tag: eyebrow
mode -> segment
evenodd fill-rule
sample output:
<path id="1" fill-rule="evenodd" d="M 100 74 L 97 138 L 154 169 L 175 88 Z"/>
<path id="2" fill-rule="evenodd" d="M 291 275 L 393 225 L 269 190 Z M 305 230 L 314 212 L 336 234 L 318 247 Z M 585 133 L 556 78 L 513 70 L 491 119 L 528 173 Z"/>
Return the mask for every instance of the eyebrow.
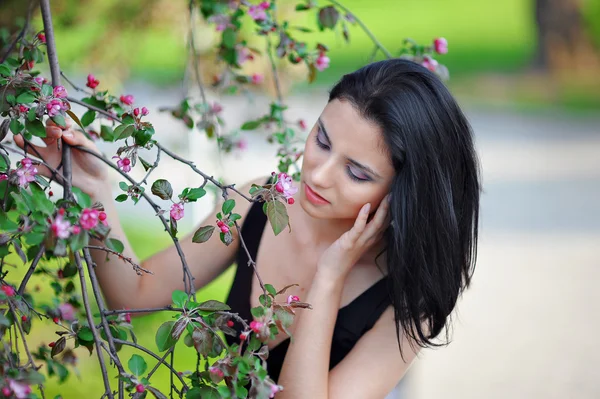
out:
<path id="1" fill-rule="evenodd" d="M 374 170 L 369 167 L 358 162 L 357 161 L 350 158 L 346 157 L 347 161 L 351 163 L 361 169 L 373 175 L 378 178 L 382 177 L 374 171 Z M 330 145 L 332 145 L 330 138 L 321 119 L 322 118 L 318 118 L 318 124 Z"/>

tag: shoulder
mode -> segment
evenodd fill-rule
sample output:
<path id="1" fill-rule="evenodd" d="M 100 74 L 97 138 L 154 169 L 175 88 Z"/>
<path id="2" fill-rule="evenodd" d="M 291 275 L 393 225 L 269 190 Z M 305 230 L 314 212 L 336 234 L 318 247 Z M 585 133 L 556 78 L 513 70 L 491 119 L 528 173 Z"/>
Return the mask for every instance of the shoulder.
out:
<path id="1" fill-rule="evenodd" d="M 388 306 L 372 328 L 362 336 L 347 356 L 330 373 L 330 398 L 344 397 L 379 398 L 385 397 L 397 385 L 411 365 L 419 352 L 419 347 L 411 344 L 407 338 L 401 335 L 400 344 L 402 348 L 402 356 L 401 356 L 396 333 L 396 324 L 394 318 L 394 310 L 392 306 Z M 365 378 L 365 372 L 378 378 Z"/>

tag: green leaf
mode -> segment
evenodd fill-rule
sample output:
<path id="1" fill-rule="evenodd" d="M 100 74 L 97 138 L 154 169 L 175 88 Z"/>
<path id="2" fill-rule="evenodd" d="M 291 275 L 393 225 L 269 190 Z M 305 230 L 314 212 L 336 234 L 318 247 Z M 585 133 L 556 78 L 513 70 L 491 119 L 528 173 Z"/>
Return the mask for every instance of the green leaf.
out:
<path id="1" fill-rule="evenodd" d="M 232 48 L 235 46 L 237 39 L 237 33 L 232 28 L 228 28 L 223 31 L 222 40 L 223 45 L 228 48 Z"/>
<path id="2" fill-rule="evenodd" d="M 146 389 L 153 394 L 156 399 L 167 399 L 169 398 L 157 389 L 151 386 L 147 386 Z"/>
<path id="3" fill-rule="evenodd" d="M 206 190 L 202 188 L 191 188 L 185 197 L 186 198 L 190 201 L 195 201 L 200 198 L 201 198 L 206 194 Z"/>
<path id="4" fill-rule="evenodd" d="M 128 364 L 129 369 L 132 373 L 133 374 L 138 377 L 145 373 L 146 369 L 147 369 L 147 365 L 144 359 L 140 356 L 136 354 L 133 354 L 131 358 L 129 359 Z"/>
<path id="5" fill-rule="evenodd" d="M 224 215 L 231 213 L 235 206 L 235 200 L 233 199 L 229 199 L 225 201 L 222 206 L 222 211 Z"/>
<path id="6" fill-rule="evenodd" d="M 112 128 L 106 125 L 102 125 L 101 127 L 100 134 L 101 138 L 106 141 L 111 142 L 115 140 L 115 137 L 114 132 Z"/>
<path id="7" fill-rule="evenodd" d="M 235 390 L 236 392 L 236 396 L 240 398 L 246 398 L 248 394 L 248 390 L 243 386 L 241 385 L 237 385 Z"/>
<path id="8" fill-rule="evenodd" d="M 273 296 L 275 296 L 277 293 L 276 289 L 270 284 L 265 284 L 265 288 L 267 292 Z"/>
<path id="9" fill-rule="evenodd" d="M 172 294 L 172 300 L 174 304 L 178 307 L 183 308 L 189 297 L 187 293 L 183 291 L 179 290 L 175 290 Z"/>
<path id="10" fill-rule="evenodd" d="M 77 115 L 72 112 L 71 110 L 67 110 L 66 112 L 73 120 L 79 127 L 85 131 L 85 129 Z"/>
<path id="11" fill-rule="evenodd" d="M 197 243 L 202 243 L 208 241 L 212 235 L 216 227 L 212 226 L 203 226 L 198 229 L 194 234 L 193 239 L 192 237 L 192 242 Z"/>
<path id="12" fill-rule="evenodd" d="M 246 122 L 241 126 L 241 130 L 253 130 L 257 128 L 261 125 L 263 121 L 260 119 L 258 120 L 250 121 Z"/>
<path id="13" fill-rule="evenodd" d="M 94 340 L 93 334 L 90 328 L 86 326 L 83 326 L 78 332 L 77 334 L 78 338 L 82 340 L 82 341 L 93 342 Z"/>
<path id="14" fill-rule="evenodd" d="M 124 244 L 119 240 L 114 238 L 110 238 L 105 241 L 106 246 L 110 249 L 119 253 L 122 253 L 124 249 Z"/>
<path id="15" fill-rule="evenodd" d="M 289 224 L 289 219 L 286 207 L 279 201 L 275 200 L 266 203 L 266 213 L 272 228 L 275 235 L 277 235 L 282 232 L 285 227 Z"/>
<path id="16" fill-rule="evenodd" d="M 151 192 L 155 195 L 164 200 L 170 199 L 173 195 L 173 191 L 171 185 L 167 180 L 163 179 L 159 179 L 154 182 L 151 188 Z"/>
<path id="17" fill-rule="evenodd" d="M 305 11 L 310 9 L 311 8 L 306 5 L 302 4 L 297 4 L 295 8 L 296 11 Z"/>
<path id="18" fill-rule="evenodd" d="M 212 312 L 221 311 L 228 311 L 231 309 L 227 304 L 214 300 L 209 300 L 199 304 L 199 305 L 195 307 L 203 311 L 214 311 Z"/>
<path id="19" fill-rule="evenodd" d="M 116 140 L 126 138 L 131 136 L 135 130 L 135 126 L 133 125 L 127 125 L 123 124 L 114 129 L 113 136 L 115 141 Z"/>
<path id="20" fill-rule="evenodd" d="M 121 194 L 119 195 L 114 199 L 118 202 L 123 202 L 127 200 L 128 199 L 128 195 L 126 194 Z"/>
<path id="21" fill-rule="evenodd" d="M 259 318 L 263 316 L 264 316 L 265 309 L 264 308 L 259 306 L 260 307 L 255 307 L 251 309 L 251 313 L 255 318 Z"/>
<path id="22" fill-rule="evenodd" d="M 173 326 L 176 323 L 173 321 L 169 321 L 162 324 L 159 328 L 155 337 L 155 341 L 159 351 L 162 352 L 170 348 L 175 345 L 177 341 L 173 339 L 171 333 Z"/>
<path id="23" fill-rule="evenodd" d="M 212 387 L 208 386 L 204 386 L 200 387 L 195 387 L 186 392 L 186 399 L 214 399 L 229 398 L 232 396 L 223 396 L 220 391 Z M 219 388 L 224 388 L 228 391 L 228 387 L 223 386 Z"/>
<path id="24" fill-rule="evenodd" d="M 20 123 L 18 119 L 12 119 L 9 125 L 10 130 L 15 134 L 20 134 L 24 127 L 23 124 Z"/>
<path id="25" fill-rule="evenodd" d="M 90 110 L 89 110 L 82 116 L 81 120 L 81 124 L 85 127 L 89 126 L 95 120 L 96 116 L 96 111 Z"/>
<path id="26" fill-rule="evenodd" d="M 53 93 L 53 88 L 51 85 L 47 84 L 43 84 L 42 87 L 41 91 L 44 96 L 51 96 Z"/>
<path id="27" fill-rule="evenodd" d="M 138 158 L 141 162 L 145 171 L 148 171 L 153 165 L 144 160 L 142 157 L 138 157 Z"/>
<path id="28" fill-rule="evenodd" d="M 9 67 L 8 66 L 4 64 L 0 64 L 0 75 L 5 76 L 9 76 L 11 75 L 11 71 Z"/>
<path id="29" fill-rule="evenodd" d="M 77 200 L 77 203 L 83 208 L 90 208 L 92 204 L 92 201 L 90 196 L 77 187 L 72 187 L 72 191 L 75 196 Z"/>
<path id="30" fill-rule="evenodd" d="M 87 232 L 83 231 L 76 235 L 72 235 L 69 239 L 69 246 L 71 247 L 72 251 L 78 251 L 82 249 L 89 244 L 89 236 Z"/>
<path id="31" fill-rule="evenodd" d="M 32 92 L 25 92 L 21 94 L 16 98 L 16 102 L 20 104 L 29 104 L 34 102 L 37 98 Z"/>
<path id="32" fill-rule="evenodd" d="M 120 183 L 119 181 L 119 186 L 121 189 L 122 190 L 126 192 L 129 190 L 129 184 L 125 182 L 121 181 Z"/>
<path id="33" fill-rule="evenodd" d="M 46 136 L 46 132 L 45 128 L 43 124 L 40 120 L 36 119 L 32 120 L 34 121 L 26 120 L 25 126 L 28 131 L 35 136 L 43 138 L 47 137 Z"/>
<path id="34" fill-rule="evenodd" d="M 25 240 L 28 245 L 38 245 L 42 243 L 45 237 L 45 233 L 37 233 L 33 232 L 25 235 Z"/>
<path id="35" fill-rule="evenodd" d="M 64 116 L 59 114 L 52 117 L 51 118 L 57 125 L 61 127 L 66 128 L 66 122 Z"/>
<path id="36" fill-rule="evenodd" d="M 31 107 L 28 112 L 27 117 L 28 120 L 31 121 L 35 120 L 37 117 L 36 113 L 37 109 L 37 107 Z"/>

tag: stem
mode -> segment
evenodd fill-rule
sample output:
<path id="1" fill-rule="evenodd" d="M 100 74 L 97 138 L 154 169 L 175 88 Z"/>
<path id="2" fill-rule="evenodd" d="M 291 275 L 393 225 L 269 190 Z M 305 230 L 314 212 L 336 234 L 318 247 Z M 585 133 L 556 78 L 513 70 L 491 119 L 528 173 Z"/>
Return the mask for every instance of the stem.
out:
<path id="1" fill-rule="evenodd" d="M 39 250 L 31 264 L 31 265 L 23 279 L 17 291 L 18 295 L 22 296 L 26 286 L 30 278 L 35 270 L 37 265 L 45 251 L 45 247 L 42 243 Z"/>
<path id="2" fill-rule="evenodd" d="M 380 50 L 385 54 L 387 58 L 391 59 L 393 56 L 377 39 L 373 34 L 359 18 L 346 7 L 340 3 L 336 0 L 327 0 L 331 3 L 337 7 L 345 11 L 346 13 L 351 14 L 354 19 Z"/>
<path id="3" fill-rule="evenodd" d="M 135 309 L 113 310 L 104 310 L 104 314 L 108 316 L 109 315 L 127 313 L 150 313 L 158 311 L 167 311 L 182 312 L 185 310 L 180 308 L 175 308 L 170 305 L 166 306 L 157 308 L 141 308 Z"/>
<path id="4" fill-rule="evenodd" d="M 101 342 L 96 329 L 93 318 L 88 295 L 84 271 L 80 256 L 78 252 L 73 253 L 79 273 L 82 296 L 86 313 L 87 320 L 95 342 L 97 354 L 102 373 L 103 380 L 105 388 L 105 394 L 108 398 L 113 399 L 114 397 L 112 393 L 107 371 L 101 348 Z"/>
<path id="5" fill-rule="evenodd" d="M 257 277 L 264 294 L 267 294 L 266 289 L 260 276 L 257 270 L 256 263 L 252 258 L 243 239 L 241 234 L 241 230 L 236 220 L 235 222 L 235 226 L 238 233 L 239 238 L 243 248 L 248 258 L 248 265 L 246 266 L 252 266 L 255 274 Z M 239 264 L 238 267 L 240 266 Z"/>
<path id="6" fill-rule="evenodd" d="M 93 249 L 105 251 L 105 252 L 116 255 L 124 261 L 132 265 L 137 275 L 142 275 L 142 271 L 143 272 L 150 274 L 155 274 L 150 271 L 134 263 L 129 257 L 125 257 L 120 253 L 105 247 L 90 245 L 89 245 L 84 248 L 87 249 Z"/>
<path id="7" fill-rule="evenodd" d="M 22 29 L 19 34 L 11 44 L 4 55 L 0 61 L 0 63 L 4 63 L 11 53 L 15 47 L 17 43 L 21 40 L 29 28 L 30 22 L 33 12 L 35 4 L 35 0 L 30 0 L 28 7 L 27 17 L 26 18 L 25 23 Z"/>
<path id="8" fill-rule="evenodd" d="M 201 76 L 199 63 L 198 59 L 198 55 L 196 51 L 195 40 L 195 32 L 194 13 L 195 7 L 193 6 L 193 2 L 190 2 L 189 10 L 190 20 L 190 26 L 189 41 L 192 54 L 192 60 L 194 68 L 194 72 L 203 104 L 208 105 L 203 83 Z M 206 118 L 206 112 L 202 112 L 202 120 L 204 121 Z"/>

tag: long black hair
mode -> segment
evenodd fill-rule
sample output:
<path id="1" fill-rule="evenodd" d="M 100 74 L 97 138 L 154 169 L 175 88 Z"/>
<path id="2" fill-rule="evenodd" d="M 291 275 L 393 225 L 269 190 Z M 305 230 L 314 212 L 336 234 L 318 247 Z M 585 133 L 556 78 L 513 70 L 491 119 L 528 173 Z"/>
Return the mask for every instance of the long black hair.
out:
<path id="1" fill-rule="evenodd" d="M 450 316 L 461 293 L 469 286 L 475 265 L 477 246 L 480 185 L 479 168 L 470 125 L 454 98 L 441 80 L 426 68 L 412 61 L 400 59 L 391 59 L 370 64 L 352 73 L 343 76 L 330 92 L 329 101 L 336 99 L 349 102 L 366 119 L 375 123 L 381 128 L 395 172 L 391 188 L 391 223 L 385 234 L 387 266 L 390 296 L 394 311 L 399 346 L 401 333 L 410 338 L 411 346 L 429 347 L 446 345 L 449 341 Z M 446 342 L 438 343 L 433 341 L 444 330 Z"/>

